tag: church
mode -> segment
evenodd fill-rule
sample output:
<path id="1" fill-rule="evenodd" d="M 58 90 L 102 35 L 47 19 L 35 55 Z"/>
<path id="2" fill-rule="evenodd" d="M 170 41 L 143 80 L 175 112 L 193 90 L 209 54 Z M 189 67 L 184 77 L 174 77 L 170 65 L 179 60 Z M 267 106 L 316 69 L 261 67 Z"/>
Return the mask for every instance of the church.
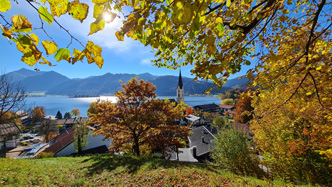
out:
<path id="1" fill-rule="evenodd" d="M 177 87 L 177 103 L 183 102 L 184 104 L 184 88 L 182 80 L 181 71 L 180 69 L 178 84 Z"/>

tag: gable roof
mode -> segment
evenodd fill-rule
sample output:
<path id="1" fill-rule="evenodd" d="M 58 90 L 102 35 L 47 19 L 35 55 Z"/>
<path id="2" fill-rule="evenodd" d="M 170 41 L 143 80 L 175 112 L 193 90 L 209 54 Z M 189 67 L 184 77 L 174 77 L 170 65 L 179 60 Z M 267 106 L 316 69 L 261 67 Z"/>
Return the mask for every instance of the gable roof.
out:
<path id="1" fill-rule="evenodd" d="M 68 130 L 67 130 L 56 137 L 52 140 L 49 142 L 50 146 L 43 151 L 45 152 L 54 152 L 52 153 L 56 154 L 60 151 L 66 147 L 74 141 L 74 129 L 73 127 Z"/>
<path id="2" fill-rule="evenodd" d="M 200 105 L 194 106 L 194 108 L 205 109 L 209 109 L 214 108 L 212 109 L 218 108 L 218 105 L 214 104 L 206 104 L 204 105 Z"/>
<path id="3" fill-rule="evenodd" d="M 196 148 L 196 156 L 201 156 L 210 152 L 210 151 L 214 145 L 213 146 L 213 141 L 215 138 L 213 134 L 204 126 L 200 126 L 192 130 L 193 133 L 190 137 L 189 135 L 190 146 L 193 147 L 195 146 Z M 204 139 L 203 143 L 202 140 L 202 139 Z"/>
<path id="4" fill-rule="evenodd" d="M 1 136 L 5 136 L 9 135 L 10 136 L 15 135 L 20 133 L 21 131 L 17 124 L 15 123 L 8 123 L 4 124 L 0 124 L 0 138 Z"/>
<path id="5" fill-rule="evenodd" d="M 82 121 L 82 123 L 87 122 L 87 118 L 85 117 L 79 117 L 79 118 L 63 119 L 54 119 L 52 120 L 51 118 L 51 120 L 55 122 L 56 125 L 60 125 L 73 124 L 77 122 L 81 123 Z M 49 119 L 45 119 L 48 120 L 49 120 Z"/>

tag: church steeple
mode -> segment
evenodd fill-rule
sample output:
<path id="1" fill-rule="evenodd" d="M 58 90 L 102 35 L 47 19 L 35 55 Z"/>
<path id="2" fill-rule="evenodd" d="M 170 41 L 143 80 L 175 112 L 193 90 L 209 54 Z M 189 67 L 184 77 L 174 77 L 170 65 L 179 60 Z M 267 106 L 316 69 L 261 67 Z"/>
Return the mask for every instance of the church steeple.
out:
<path id="1" fill-rule="evenodd" d="M 180 70 L 178 83 L 178 87 L 181 89 L 183 89 L 183 85 L 182 81 L 181 70 Z"/>
<path id="2" fill-rule="evenodd" d="M 181 71 L 180 69 L 178 84 L 177 89 L 177 101 L 178 103 L 183 102 L 184 102 L 184 88 L 182 80 Z"/>

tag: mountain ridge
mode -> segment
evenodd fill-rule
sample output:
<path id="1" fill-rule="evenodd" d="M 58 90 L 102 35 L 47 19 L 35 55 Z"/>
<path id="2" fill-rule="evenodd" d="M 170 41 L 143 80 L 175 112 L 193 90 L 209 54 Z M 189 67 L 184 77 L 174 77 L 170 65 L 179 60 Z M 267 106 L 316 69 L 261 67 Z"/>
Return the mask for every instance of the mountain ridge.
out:
<path id="1" fill-rule="evenodd" d="M 69 95 L 67 96 L 76 95 L 113 95 L 114 91 L 122 90 L 120 80 L 124 83 L 128 82 L 132 78 L 138 77 L 139 78 L 153 83 L 156 87 L 155 93 L 160 96 L 164 96 L 175 95 L 178 81 L 178 76 L 167 75 L 159 76 L 153 75 L 149 73 L 134 74 L 124 73 L 117 74 L 107 73 L 97 76 L 92 76 L 84 78 L 73 78 L 71 79 L 61 74 L 54 71 L 43 71 L 37 72 L 23 68 L 22 69 L 15 71 L 6 74 L 15 82 L 19 82 L 26 88 L 28 92 L 45 92 L 46 95 Z M 205 90 L 213 87 L 213 83 L 205 81 L 195 81 L 191 78 L 186 77 L 182 77 L 184 86 L 185 95 L 203 94 Z M 243 83 L 247 79 L 243 78 L 239 81 L 236 77 L 236 79 L 230 79 L 230 83 L 227 85 L 228 81 L 222 89 L 214 89 L 209 93 L 214 94 L 221 93 L 235 87 L 242 87 Z"/>

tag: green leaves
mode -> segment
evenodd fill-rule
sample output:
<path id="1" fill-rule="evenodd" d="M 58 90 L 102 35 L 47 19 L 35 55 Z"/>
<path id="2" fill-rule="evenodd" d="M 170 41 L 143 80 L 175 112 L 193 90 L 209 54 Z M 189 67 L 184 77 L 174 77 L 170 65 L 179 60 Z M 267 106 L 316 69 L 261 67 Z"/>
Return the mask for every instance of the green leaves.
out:
<path id="1" fill-rule="evenodd" d="M 88 10 L 89 6 L 87 4 L 83 3 L 81 3 L 77 0 L 70 2 L 69 8 L 69 12 L 75 20 L 76 19 L 81 21 L 79 22 L 83 22 L 84 18 L 85 20 L 88 14 Z"/>
<path id="2" fill-rule="evenodd" d="M 40 17 L 44 20 L 49 23 L 50 26 L 53 21 L 53 16 L 48 12 L 47 7 L 40 6 L 38 10 Z"/>
<path id="3" fill-rule="evenodd" d="M 70 51 L 69 49 L 61 48 L 57 51 L 57 52 L 55 56 L 55 58 L 57 61 L 58 62 L 61 60 L 68 60 L 66 61 L 70 62 Z"/>
<path id="4" fill-rule="evenodd" d="M 29 36 L 30 35 L 18 35 L 17 40 L 13 40 L 16 42 L 17 48 L 17 49 L 23 53 L 21 60 L 22 61 L 31 66 L 38 62 L 41 57 L 41 54 L 43 53 L 40 52 L 35 44 L 35 42 L 39 42 L 39 39 L 37 38 L 33 35 Z"/>
<path id="5" fill-rule="evenodd" d="M 10 4 L 9 0 L 0 0 L 0 12 L 4 12 L 8 11 L 11 7 L 11 2 Z"/>
<path id="6" fill-rule="evenodd" d="M 99 31 L 104 29 L 105 25 L 105 21 L 104 19 L 98 20 L 98 18 L 95 22 L 91 23 L 90 27 L 90 31 L 89 35 L 93 34 Z"/>
<path id="7" fill-rule="evenodd" d="M 58 48 L 57 44 L 55 42 L 47 41 L 42 41 L 42 44 L 46 51 L 47 55 L 51 55 L 57 52 Z"/>

